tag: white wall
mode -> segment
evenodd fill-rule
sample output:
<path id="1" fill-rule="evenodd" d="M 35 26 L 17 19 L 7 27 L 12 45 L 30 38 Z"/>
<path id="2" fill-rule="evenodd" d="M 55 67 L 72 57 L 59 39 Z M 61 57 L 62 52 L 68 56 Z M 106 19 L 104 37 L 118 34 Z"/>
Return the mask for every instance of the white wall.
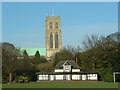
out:
<path id="1" fill-rule="evenodd" d="M 65 80 L 71 80 L 71 75 L 67 74 L 69 75 L 49 75 L 45 74 L 47 75 L 38 75 L 38 80 L 40 81 L 45 80 L 49 80 L 49 78 L 48 78 L 49 76 L 51 81 L 54 80 L 64 80 L 65 77 Z M 82 74 L 84 75 L 74 74 L 72 76 L 72 80 L 98 80 L 98 75 L 96 74 L 88 74 L 86 75 Z"/>
<path id="2" fill-rule="evenodd" d="M 72 69 L 72 72 L 80 72 L 80 69 Z"/>
<path id="3" fill-rule="evenodd" d="M 87 77 L 88 75 L 88 80 L 98 80 L 98 75 L 96 74 L 88 74 Z"/>
<path id="4" fill-rule="evenodd" d="M 82 80 L 86 80 L 87 78 L 87 76 L 86 75 L 82 75 Z"/>
<path id="5" fill-rule="evenodd" d="M 63 72 L 63 69 L 56 69 L 53 71 L 58 72 Z"/>
<path id="6" fill-rule="evenodd" d="M 63 68 L 64 72 L 70 72 L 71 70 L 71 65 L 64 65 Z"/>
<path id="7" fill-rule="evenodd" d="M 38 78 L 40 80 L 48 80 L 48 75 L 39 75 Z"/>
<path id="8" fill-rule="evenodd" d="M 71 79 L 70 75 L 64 75 L 66 76 L 66 80 L 71 80 Z"/>
<path id="9" fill-rule="evenodd" d="M 55 75 L 55 80 L 63 80 L 63 76 L 65 75 Z"/>
<path id="10" fill-rule="evenodd" d="M 80 80 L 81 78 L 80 79 L 81 75 L 72 75 L 72 80 Z"/>
<path id="11" fill-rule="evenodd" d="M 50 75 L 50 80 L 53 81 L 54 79 L 54 75 Z"/>
<path id="12" fill-rule="evenodd" d="M 56 72 L 70 72 L 70 70 L 57 69 L 53 70 Z M 80 72 L 80 69 L 72 69 L 72 72 Z"/>

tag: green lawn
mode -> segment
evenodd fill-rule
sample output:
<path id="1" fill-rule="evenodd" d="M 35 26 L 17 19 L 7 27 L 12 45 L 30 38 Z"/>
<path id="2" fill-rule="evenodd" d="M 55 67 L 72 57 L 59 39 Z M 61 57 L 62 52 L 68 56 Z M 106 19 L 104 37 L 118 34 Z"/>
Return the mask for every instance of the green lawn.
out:
<path id="1" fill-rule="evenodd" d="M 16 84 L 3 84 L 2 87 L 5 88 L 118 88 L 118 83 L 114 83 L 100 82 L 76 82 L 78 81 L 74 82 L 66 82 L 68 81 L 64 82 L 49 82 L 45 81 L 47 82 L 38 82 L 24 83 L 20 84 L 22 83 Z"/>

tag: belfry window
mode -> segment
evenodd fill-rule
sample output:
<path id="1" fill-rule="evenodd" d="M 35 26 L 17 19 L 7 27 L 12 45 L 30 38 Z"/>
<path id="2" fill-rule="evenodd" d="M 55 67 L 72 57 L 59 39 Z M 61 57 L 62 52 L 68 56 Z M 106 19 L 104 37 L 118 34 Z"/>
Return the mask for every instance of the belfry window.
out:
<path id="1" fill-rule="evenodd" d="M 55 37 L 55 48 L 58 48 L 58 34 L 56 32 Z"/>
<path id="2" fill-rule="evenodd" d="M 52 22 L 50 22 L 50 25 L 52 25 Z"/>
<path id="3" fill-rule="evenodd" d="M 55 28 L 58 29 L 58 22 L 55 23 Z"/>
<path id="4" fill-rule="evenodd" d="M 51 32 L 50 37 L 50 48 L 53 48 L 53 34 Z"/>
<path id="5" fill-rule="evenodd" d="M 52 29 L 53 27 L 53 23 L 51 22 L 49 23 L 50 27 L 48 28 Z"/>

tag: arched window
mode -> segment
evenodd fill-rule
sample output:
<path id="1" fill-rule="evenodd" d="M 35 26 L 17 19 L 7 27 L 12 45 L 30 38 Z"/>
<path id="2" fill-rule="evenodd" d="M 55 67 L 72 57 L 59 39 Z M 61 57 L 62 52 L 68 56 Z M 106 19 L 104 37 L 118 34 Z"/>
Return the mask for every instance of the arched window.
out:
<path id="1" fill-rule="evenodd" d="M 50 38 L 50 48 L 53 48 L 53 35 L 51 31 Z"/>
<path id="2" fill-rule="evenodd" d="M 58 34 L 56 32 L 55 37 L 55 48 L 58 48 Z"/>

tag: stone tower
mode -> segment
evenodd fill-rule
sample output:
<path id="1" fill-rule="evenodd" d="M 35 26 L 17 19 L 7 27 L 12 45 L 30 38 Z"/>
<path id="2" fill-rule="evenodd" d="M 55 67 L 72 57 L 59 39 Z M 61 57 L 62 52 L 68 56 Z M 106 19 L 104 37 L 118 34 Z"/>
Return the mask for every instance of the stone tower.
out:
<path id="1" fill-rule="evenodd" d="M 60 51 L 62 47 L 62 39 L 61 32 L 60 21 L 60 17 L 56 17 L 52 16 L 54 17 L 47 17 L 46 20 L 46 48 L 47 56 L 48 58 L 55 54 L 55 53 Z"/>

